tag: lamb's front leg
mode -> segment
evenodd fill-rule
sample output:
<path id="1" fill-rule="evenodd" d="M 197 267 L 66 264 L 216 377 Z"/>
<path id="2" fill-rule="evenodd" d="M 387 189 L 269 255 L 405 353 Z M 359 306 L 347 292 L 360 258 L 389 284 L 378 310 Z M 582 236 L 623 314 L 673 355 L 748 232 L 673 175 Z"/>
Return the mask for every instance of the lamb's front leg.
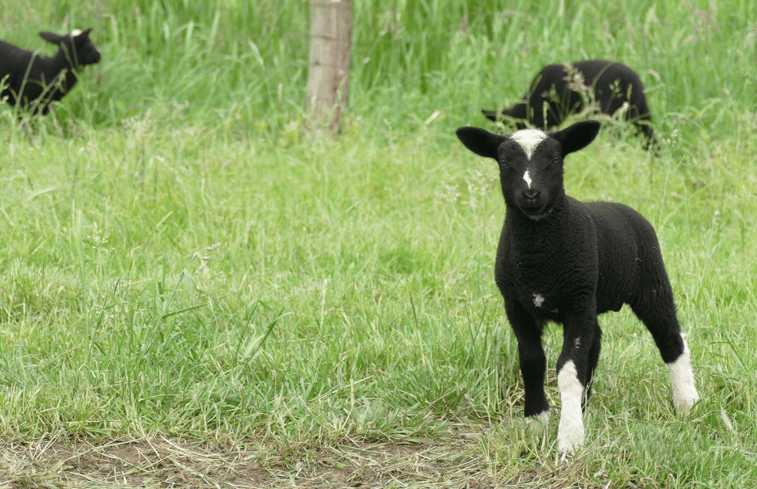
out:
<path id="1" fill-rule="evenodd" d="M 544 390 L 544 384 L 546 372 L 546 358 L 541 341 L 541 336 L 543 329 L 543 323 L 538 322 L 523 309 L 520 305 L 512 303 L 506 304 L 506 310 L 509 321 L 518 341 L 519 359 L 521 372 L 524 384 L 525 394 L 524 415 L 528 418 L 533 418 L 542 422 L 548 421 L 550 413 Z"/>
<path id="2" fill-rule="evenodd" d="M 598 350 L 599 346 L 595 344 L 594 337 L 597 333 L 595 316 L 587 315 L 582 319 L 571 317 L 567 318 L 564 323 L 564 340 L 562 352 L 558 360 L 557 369 L 557 380 L 561 398 L 561 407 L 560 420 L 558 428 L 558 448 L 561 454 L 566 455 L 572 454 L 584 444 L 585 432 L 582 415 L 582 404 L 588 390 L 587 384 L 590 380 L 590 369 L 595 366 L 590 365 L 589 353 L 593 348 Z"/>
<path id="3" fill-rule="evenodd" d="M 559 368 L 557 379 L 561 397 L 561 411 L 557 437 L 560 454 L 571 454 L 584 444 L 585 432 L 582 416 L 581 402 L 585 387 L 580 380 L 574 359 L 569 359 Z"/>
<path id="4" fill-rule="evenodd" d="M 550 414 L 549 407 L 544 390 L 544 385 L 546 370 L 546 357 L 541 342 L 540 333 L 529 330 L 518 335 L 518 342 L 520 366 L 525 392 L 524 415 L 528 418 L 532 417 L 541 422 L 548 422 Z"/>

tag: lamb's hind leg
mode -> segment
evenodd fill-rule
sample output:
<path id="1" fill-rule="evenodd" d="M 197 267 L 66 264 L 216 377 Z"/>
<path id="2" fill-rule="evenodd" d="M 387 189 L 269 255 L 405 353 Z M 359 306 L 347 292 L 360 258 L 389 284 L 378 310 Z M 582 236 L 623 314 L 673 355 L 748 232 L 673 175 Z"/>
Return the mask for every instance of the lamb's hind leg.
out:
<path id="1" fill-rule="evenodd" d="M 680 327 L 676 314 L 671 290 L 668 285 L 650 293 L 646 299 L 631 305 L 634 312 L 645 325 L 652 335 L 665 363 L 668 367 L 671 380 L 674 408 L 683 415 L 688 415 L 692 407 L 699 399 L 691 365 L 689 347 L 680 331 Z"/>
<path id="2" fill-rule="evenodd" d="M 700 399 L 697 391 L 690 361 L 690 352 L 685 339 L 681 336 L 683 344 L 683 351 L 675 361 L 667 363 L 671 379 L 673 402 L 677 412 L 681 413 L 687 416 L 695 403 Z"/>

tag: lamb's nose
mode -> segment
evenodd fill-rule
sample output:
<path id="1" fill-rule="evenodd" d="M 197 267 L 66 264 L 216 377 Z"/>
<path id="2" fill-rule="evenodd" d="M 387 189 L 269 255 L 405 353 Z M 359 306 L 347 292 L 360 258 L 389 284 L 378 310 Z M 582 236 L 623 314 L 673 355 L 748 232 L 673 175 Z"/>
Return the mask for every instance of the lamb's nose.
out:
<path id="1" fill-rule="evenodd" d="M 532 189 L 528 189 L 523 192 L 523 195 L 526 199 L 530 200 L 534 200 L 538 197 L 540 193 L 538 190 Z"/>

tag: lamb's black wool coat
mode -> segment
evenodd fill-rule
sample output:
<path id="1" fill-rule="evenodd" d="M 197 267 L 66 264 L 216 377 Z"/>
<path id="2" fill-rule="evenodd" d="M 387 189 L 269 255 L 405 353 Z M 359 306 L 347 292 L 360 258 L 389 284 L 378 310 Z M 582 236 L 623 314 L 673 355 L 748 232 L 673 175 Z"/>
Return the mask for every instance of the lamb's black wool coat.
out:
<path id="1" fill-rule="evenodd" d="M 47 57 L 0 40 L 0 84 L 3 88 L 0 97 L 12 105 L 20 103 L 25 108 L 45 114 L 49 111 L 49 104 L 53 101 L 58 101 L 71 90 L 78 80 L 78 75 L 83 67 L 100 61 L 100 52 L 91 41 L 89 36 L 91 29 L 84 31 L 74 31 L 68 34 L 60 35 L 49 32 L 38 33 L 44 40 L 57 45 L 59 49 L 54 57 Z"/>
<path id="2" fill-rule="evenodd" d="M 581 202 L 564 195 L 547 214 L 536 222 L 516 212 L 508 212 L 501 234 L 495 266 L 495 280 L 505 301 L 507 314 L 519 339 L 529 337 L 534 343 L 541 335 L 546 320 L 566 324 L 566 344 L 572 348 L 578 336 L 585 342 L 579 349 L 589 348 L 589 363 L 575 362 L 579 378 L 588 389 L 587 398 L 591 391 L 590 381 L 598 361 L 601 332 L 595 316 L 608 311 L 619 311 L 624 304 L 630 304 L 637 316 L 649 327 L 666 363 L 675 361 L 684 350 L 673 301 L 673 294 L 665 269 L 654 229 L 640 214 L 625 205 L 605 202 Z M 525 416 L 533 416 L 549 409 L 543 389 L 526 396 Z M 544 369 L 527 369 L 524 374 L 543 384 Z M 558 370 L 570 356 L 562 355 L 558 364 Z"/>
<path id="3" fill-rule="evenodd" d="M 507 317 L 517 338 L 525 392 L 524 415 L 541 419 L 550 414 L 544 391 L 546 359 L 541 340 L 545 322 L 552 321 L 563 324 L 564 338 L 563 347 L 557 363 L 558 381 L 563 402 L 558 438 L 560 450 L 567 454 L 583 443 L 581 408 L 590 395 L 592 378 L 598 362 L 602 334 L 596 315 L 609 311 L 617 311 L 627 303 L 651 333 L 670 370 L 675 407 L 686 414 L 698 398 L 689 361 L 688 349 L 680 331 L 672 290 L 664 265 L 655 231 L 650 223 L 636 211 L 622 204 L 605 202 L 581 202 L 566 195 L 563 185 L 563 159 L 567 154 L 581 149 L 594 139 L 601 125 L 595 121 L 583 121 L 555 133 L 532 130 L 519 131 L 510 136 L 499 136 L 478 128 L 468 127 L 457 129 L 458 138 L 474 153 L 498 160 L 501 186 L 506 206 L 506 215 L 497 251 L 494 277 L 504 299 Z"/>
<path id="4" fill-rule="evenodd" d="M 551 129 L 562 123 L 569 115 L 583 110 L 585 97 L 593 98 L 601 113 L 612 115 L 622 108 L 626 102 L 629 106 L 625 113 L 625 119 L 634 123 L 647 139 L 648 145 L 656 144 L 653 130 L 651 126 L 651 116 L 641 80 L 636 72 L 625 64 L 604 60 L 585 60 L 564 64 L 551 64 L 544 67 L 533 80 L 528 91 L 523 95 L 522 100 L 512 107 L 499 112 L 491 110 L 481 110 L 486 117 L 494 121 L 500 119 L 505 115 L 525 122 L 516 122 L 517 129 L 524 129 L 527 122 L 540 129 Z M 582 85 L 589 89 L 591 93 L 582 93 Z"/>

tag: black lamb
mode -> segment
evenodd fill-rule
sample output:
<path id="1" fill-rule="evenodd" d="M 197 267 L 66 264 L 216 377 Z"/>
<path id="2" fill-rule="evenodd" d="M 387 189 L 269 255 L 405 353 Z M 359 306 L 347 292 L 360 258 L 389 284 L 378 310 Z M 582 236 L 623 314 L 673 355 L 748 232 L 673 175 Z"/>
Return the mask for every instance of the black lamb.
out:
<path id="1" fill-rule="evenodd" d="M 50 103 L 59 100 L 71 90 L 76 83 L 78 75 L 84 66 L 99 62 L 101 57 L 99 50 L 91 41 L 89 36 L 91 28 L 84 31 L 76 30 L 64 35 L 47 32 L 38 33 L 44 40 L 59 46 L 58 51 L 54 57 L 48 57 L 32 51 L 21 48 L 0 40 L 0 97 L 15 106 L 20 103 L 22 108 L 44 114 L 48 113 Z"/>
<path id="2" fill-rule="evenodd" d="M 584 110 L 586 100 L 595 101 L 601 113 L 612 115 L 625 107 L 625 119 L 635 124 L 647 139 L 647 147 L 654 147 L 656 142 L 651 124 L 651 116 L 641 80 L 636 72 L 626 65 L 617 62 L 602 60 L 585 60 L 572 63 L 546 65 L 534 78 L 528 91 L 523 95 L 522 100 L 510 108 L 500 111 L 482 110 L 483 114 L 492 121 L 501 120 L 503 114 L 518 120 L 516 124 L 517 129 L 526 129 L 526 122 L 540 129 L 550 129 L 560 125 L 569 115 Z"/>
<path id="3" fill-rule="evenodd" d="M 620 203 L 578 201 L 566 195 L 563 184 L 563 161 L 566 155 L 583 148 L 594 139 L 600 127 L 598 121 L 582 121 L 557 132 L 546 133 L 535 129 L 520 130 L 510 135 L 496 135 L 480 128 L 466 127 L 457 129 L 457 136 L 468 149 L 481 156 L 492 158 L 498 162 L 506 212 L 496 257 L 495 278 L 504 300 L 506 314 L 518 341 L 519 356 L 525 391 L 524 415 L 543 421 L 549 420 L 549 407 L 544 391 L 546 359 L 541 340 L 545 322 L 550 321 L 563 324 L 564 342 L 557 364 L 557 377 L 562 403 L 558 435 L 560 453 L 569 454 L 584 443 L 582 410 L 591 393 L 592 379 L 599 359 L 601 331 L 596 315 L 612 310 L 617 312 L 626 302 L 651 333 L 670 373 L 674 407 L 686 416 L 698 398 L 691 366 L 689 349 L 680 330 L 671 286 L 664 265 L 655 231 L 650 223 L 636 211 Z"/>

